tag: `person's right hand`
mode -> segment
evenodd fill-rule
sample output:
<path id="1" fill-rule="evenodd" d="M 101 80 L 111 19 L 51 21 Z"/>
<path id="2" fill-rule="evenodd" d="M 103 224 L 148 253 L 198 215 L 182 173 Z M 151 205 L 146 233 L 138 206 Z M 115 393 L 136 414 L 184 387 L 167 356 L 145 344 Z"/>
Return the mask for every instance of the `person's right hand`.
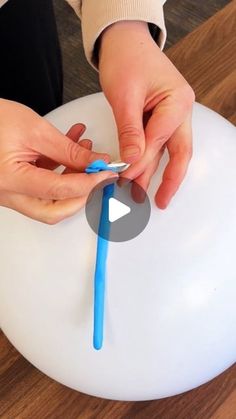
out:
<path id="1" fill-rule="evenodd" d="M 13 209 L 33 219 L 49 224 L 54 224 L 76 213 L 84 205 L 89 194 L 94 187 L 102 181 L 109 180 L 114 181 L 118 177 L 114 172 L 106 171 L 95 174 L 75 173 L 84 170 L 89 163 L 97 159 L 102 159 L 109 162 L 109 155 L 91 152 L 91 142 L 87 140 L 80 141 L 80 145 L 76 143 L 85 130 L 85 125 L 77 124 L 72 127 L 66 137 L 48 122 L 26 106 L 11 101 L 0 99 L 0 205 Z M 57 174 L 51 170 L 61 164 L 72 170 L 68 170 L 63 174 Z"/>
<path id="2" fill-rule="evenodd" d="M 127 179 L 133 180 L 146 191 L 155 172 L 165 149 L 167 149 L 169 156 L 169 160 L 163 173 L 162 181 L 158 188 L 155 198 L 158 208 L 165 209 L 168 205 L 184 179 L 192 154 L 192 139 L 191 118 L 194 99 L 194 92 L 188 83 L 154 41 L 151 35 L 147 23 L 139 21 L 121 21 L 111 25 L 102 33 L 99 55 L 99 69 L 101 86 L 112 108 L 116 121 L 120 146 L 121 160 L 132 165 L 120 175 Z"/>

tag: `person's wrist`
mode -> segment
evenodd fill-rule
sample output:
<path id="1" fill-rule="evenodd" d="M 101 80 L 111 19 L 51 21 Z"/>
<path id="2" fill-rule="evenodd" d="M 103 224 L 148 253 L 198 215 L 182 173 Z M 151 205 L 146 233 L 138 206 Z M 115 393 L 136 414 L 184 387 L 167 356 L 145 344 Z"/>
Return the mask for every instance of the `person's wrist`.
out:
<path id="1" fill-rule="evenodd" d="M 108 26 L 102 33 L 99 38 L 97 49 L 97 58 L 99 62 L 102 57 L 103 53 L 107 51 L 107 49 L 111 50 L 116 49 L 118 44 L 119 44 L 122 49 L 122 46 L 128 44 L 133 46 L 138 43 L 140 44 L 151 37 L 150 31 L 147 23 L 142 21 L 119 21 Z"/>

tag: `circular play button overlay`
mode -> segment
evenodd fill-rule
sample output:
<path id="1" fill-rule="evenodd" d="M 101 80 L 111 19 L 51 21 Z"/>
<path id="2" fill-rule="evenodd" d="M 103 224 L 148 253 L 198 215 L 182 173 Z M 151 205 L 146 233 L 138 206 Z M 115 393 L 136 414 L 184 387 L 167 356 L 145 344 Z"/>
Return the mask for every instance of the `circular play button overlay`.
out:
<path id="1" fill-rule="evenodd" d="M 122 178 L 117 183 L 108 185 L 103 182 L 94 188 L 88 198 L 86 205 L 86 215 L 88 223 L 94 232 L 104 239 L 115 242 L 119 242 L 131 240 L 140 234 L 145 228 L 149 221 L 151 210 L 150 202 L 147 194 L 135 181 L 131 181 L 128 179 Z"/>

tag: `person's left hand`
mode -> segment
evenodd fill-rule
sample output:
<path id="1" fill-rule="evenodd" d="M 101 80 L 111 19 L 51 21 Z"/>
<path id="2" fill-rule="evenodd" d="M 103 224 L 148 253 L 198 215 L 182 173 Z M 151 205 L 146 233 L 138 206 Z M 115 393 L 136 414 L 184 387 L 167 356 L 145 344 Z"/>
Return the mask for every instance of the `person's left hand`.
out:
<path id="1" fill-rule="evenodd" d="M 99 68 L 101 85 L 106 96 L 112 107 L 118 130 L 121 159 L 127 163 L 131 163 L 131 167 L 121 175 L 134 180 L 145 190 L 148 188 L 151 178 L 157 168 L 165 147 L 168 151 L 170 159 L 164 171 L 162 182 L 157 192 L 155 200 L 159 208 L 165 209 L 184 178 L 192 154 L 191 120 L 192 107 L 194 99 L 193 91 L 187 82 L 153 40 L 145 22 L 125 21 L 113 24 L 106 29 L 101 36 L 99 56 Z"/>

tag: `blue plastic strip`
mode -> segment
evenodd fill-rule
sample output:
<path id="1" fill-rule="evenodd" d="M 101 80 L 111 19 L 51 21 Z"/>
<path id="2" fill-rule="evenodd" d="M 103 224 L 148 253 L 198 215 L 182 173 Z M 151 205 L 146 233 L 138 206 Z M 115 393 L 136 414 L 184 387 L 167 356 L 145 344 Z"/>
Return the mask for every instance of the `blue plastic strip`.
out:
<path id="1" fill-rule="evenodd" d="M 114 184 L 104 186 L 102 201 L 98 233 L 96 262 L 94 280 L 94 320 L 93 341 L 93 345 L 96 350 L 102 349 L 103 339 L 104 310 L 106 273 L 106 266 L 108 251 L 108 243 L 110 230 L 109 213 L 109 200 L 114 194 Z M 86 170 L 86 173 L 96 173 L 103 170 L 108 170 L 107 164 L 102 160 L 97 160 L 89 165 Z M 104 237 L 108 239 L 107 241 Z"/>

